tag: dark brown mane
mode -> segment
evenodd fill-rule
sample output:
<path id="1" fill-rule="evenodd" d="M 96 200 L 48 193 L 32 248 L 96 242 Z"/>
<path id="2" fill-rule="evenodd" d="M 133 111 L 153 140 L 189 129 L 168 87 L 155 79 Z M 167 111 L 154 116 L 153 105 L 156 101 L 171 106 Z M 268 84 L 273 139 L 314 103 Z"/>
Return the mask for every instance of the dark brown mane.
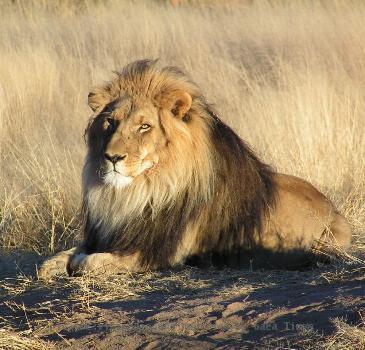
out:
<path id="1" fill-rule="evenodd" d="M 119 75 L 118 80 L 109 83 L 102 92 L 102 96 L 117 96 L 121 89 L 137 94 L 139 88 L 145 96 L 154 96 L 163 95 L 167 89 L 185 88 L 193 97 L 193 103 L 190 111 L 183 119 L 187 126 L 195 120 L 199 119 L 198 128 L 206 128 L 202 132 L 209 141 L 210 174 L 205 175 L 213 180 L 202 181 L 204 188 L 186 184 L 178 191 L 172 201 L 166 203 L 156 212 L 149 204 L 136 215 L 124 218 L 117 226 L 112 228 L 106 224 L 108 233 L 103 233 L 103 219 L 90 215 L 87 200 L 84 204 L 84 209 L 86 222 L 84 247 L 87 253 L 117 251 L 123 254 L 139 252 L 144 266 L 162 267 L 171 265 L 171 261 L 177 253 L 184 233 L 189 223 L 199 220 L 199 232 L 197 240 L 198 250 L 210 254 L 220 254 L 225 252 L 252 248 L 260 239 L 259 234 L 269 209 L 274 206 L 276 189 L 273 180 L 273 172 L 269 166 L 260 161 L 244 141 L 214 113 L 196 87 L 180 70 L 170 67 L 166 67 L 159 71 L 155 67 L 156 62 L 140 61 L 128 66 Z M 199 194 L 208 192 L 212 194 L 204 197 Z M 190 128 L 192 133 L 195 128 Z"/>
<path id="2" fill-rule="evenodd" d="M 157 216 L 153 216 L 151 207 L 147 207 L 141 217 L 130 218 L 129 222 L 117 230 L 106 239 L 99 240 L 98 229 L 90 219 L 86 219 L 86 239 L 84 245 L 88 254 L 98 252 L 118 251 L 124 254 L 128 253 L 141 252 L 142 265 L 164 267 L 169 266 L 171 258 L 175 255 L 184 230 L 189 221 L 200 216 L 204 217 L 205 224 L 200 235 L 200 249 L 210 254 L 223 255 L 225 251 L 232 251 L 252 248 L 254 244 L 254 234 L 259 235 L 265 217 L 269 209 L 274 206 L 275 198 L 275 188 L 272 178 L 273 173 L 270 167 L 261 161 L 235 132 L 224 123 L 207 106 L 207 111 L 211 119 L 211 135 L 214 155 L 215 193 L 210 202 L 202 202 L 187 187 L 185 192 L 176 198 L 173 206 L 168 205 L 159 212 Z M 133 228 L 133 235 L 130 234 L 129 228 Z"/>
<path id="3" fill-rule="evenodd" d="M 234 252 L 251 251 L 260 240 L 263 222 L 269 210 L 275 208 L 276 190 L 273 178 L 274 173 L 271 167 L 261 161 L 243 140 L 210 109 L 206 109 L 213 120 L 212 134 L 215 156 L 216 187 L 215 196 L 212 200 L 210 210 L 211 214 L 207 223 L 206 232 L 201 236 L 205 238 L 201 243 L 208 255 L 218 256 L 218 258 L 224 257 L 225 253 L 229 251 L 229 259 L 234 258 Z"/>

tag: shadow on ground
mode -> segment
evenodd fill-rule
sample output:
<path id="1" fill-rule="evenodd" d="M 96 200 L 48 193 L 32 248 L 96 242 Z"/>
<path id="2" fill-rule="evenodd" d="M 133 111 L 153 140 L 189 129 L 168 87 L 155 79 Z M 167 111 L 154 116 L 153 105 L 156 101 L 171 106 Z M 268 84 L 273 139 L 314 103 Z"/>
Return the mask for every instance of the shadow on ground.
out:
<path id="1" fill-rule="evenodd" d="M 324 268 L 301 272 L 295 271 L 247 271 L 186 268 L 158 273 L 147 279 L 137 276 L 127 286 L 130 297 L 115 292 L 113 284 L 100 286 L 78 283 L 78 279 L 61 278 L 51 283 L 43 283 L 35 279 L 35 265 L 42 260 L 37 256 L 18 253 L 0 255 L 0 325 L 18 330 L 31 330 L 33 334 L 54 342 L 57 348 L 87 349 L 97 344 L 98 348 L 174 349 L 193 348 L 205 349 L 218 348 L 283 348 L 289 345 L 298 348 L 309 346 L 317 338 L 335 331 L 331 319 L 337 317 L 346 319 L 348 323 L 357 324 L 365 311 L 365 288 L 363 272 L 326 281 Z M 120 279 L 130 278 L 122 275 Z"/>

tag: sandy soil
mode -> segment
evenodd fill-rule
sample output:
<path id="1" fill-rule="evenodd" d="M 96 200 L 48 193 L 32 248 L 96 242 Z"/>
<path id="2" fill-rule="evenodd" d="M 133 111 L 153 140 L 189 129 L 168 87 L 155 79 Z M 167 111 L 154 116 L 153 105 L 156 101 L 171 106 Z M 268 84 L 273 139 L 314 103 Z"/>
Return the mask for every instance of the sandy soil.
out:
<path id="1" fill-rule="evenodd" d="M 187 348 L 208 349 L 246 348 L 265 349 L 284 349 L 321 348 L 323 341 L 337 330 L 332 319 L 341 318 L 349 324 L 358 325 L 365 317 L 365 297 L 364 268 L 353 267 L 351 272 L 342 265 L 332 265 L 305 271 L 247 271 L 186 268 L 178 270 L 138 275 L 123 275 L 95 281 L 90 278 L 73 278 L 61 277 L 47 283 L 37 281 L 35 267 L 42 259 L 36 256 L 12 252 L 0 255 L 0 329 L 52 343 L 55 348 L 86 349 L 183 349 Z"/>

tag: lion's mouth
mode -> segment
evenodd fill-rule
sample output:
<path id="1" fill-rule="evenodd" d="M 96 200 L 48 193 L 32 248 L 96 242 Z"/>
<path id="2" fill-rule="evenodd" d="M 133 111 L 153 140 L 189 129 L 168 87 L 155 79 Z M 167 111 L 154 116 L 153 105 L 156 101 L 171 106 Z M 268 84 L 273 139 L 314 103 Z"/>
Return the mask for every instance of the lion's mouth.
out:
<path id="1" fill-rule="evenodd" d="M 119 175 L 129 177 L 125 175 L 120 172 L 116 169 L 115 168 L 114 166 L 114 170 L 113 168 L 110 172 L 109 171 L 106 175 L 110 173 L 114 173 L 119 174 Z"/>
<path id="2" fill-rule="evenodd" d="M 104 173 L 102 177 L 105 184 L 109 185 L 114 187 L 121 188 L 125 187 L 132 183 L 134 179 L 144 174 L 148 175 L 152 173 L 156 168 L 158 164 L 158 160 L 154 161 L 146 158 L 136 161 L 127 163 L 125 162 L 118 162 L 115 164 L 108 162 L 105 163 Z"/>

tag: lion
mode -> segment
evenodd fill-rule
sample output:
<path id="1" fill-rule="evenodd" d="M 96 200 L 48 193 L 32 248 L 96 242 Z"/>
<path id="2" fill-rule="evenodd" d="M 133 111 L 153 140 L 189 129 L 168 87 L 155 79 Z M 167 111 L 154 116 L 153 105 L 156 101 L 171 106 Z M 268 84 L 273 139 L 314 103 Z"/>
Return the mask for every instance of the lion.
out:
<path id="1" fill-rule="evenodd" d="M 94 113 L 85 132 L 88 150 L 83 170 L 83 199 L 84 237 L 80 246 L 60 253 L 43 264 L 39 271 L 39 278 L 48 278 L 67 271 L 69 275 L 81 275 L 85 273 L 107 274 L 128 271 L 136 272 L 169 268 L 184 264 L 190 264 L 238 267 L 253 266 L 296 268 L 315 257 L 319 257 L 332 251 L 345 250 L 351 245 L 351 230 L 348 222 L 325 196 L 309 183 L 299 178 L 275 172 L 269 165 L 265 164 L 235 132 L 221 120 L 195 84 L 177 67 L 163 67 L 155 60 L 140 60 L 127 65 L 112 81 L 91 91 L 88 97 L 88 103 Z"/>

